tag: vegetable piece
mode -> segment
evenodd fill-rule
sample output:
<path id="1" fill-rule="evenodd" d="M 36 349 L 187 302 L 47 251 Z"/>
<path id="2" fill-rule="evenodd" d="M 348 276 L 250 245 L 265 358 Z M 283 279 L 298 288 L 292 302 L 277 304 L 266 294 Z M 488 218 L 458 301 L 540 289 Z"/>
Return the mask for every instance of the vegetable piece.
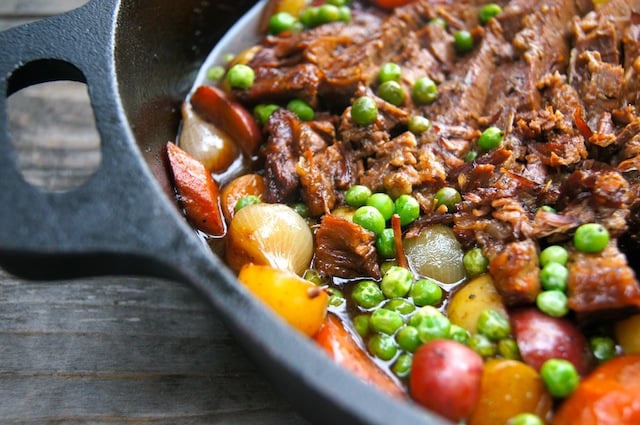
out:
<path id="1" fill-rule="evenodd" d="M 640 354 L 640 313 L 617 322 L 614 327 L 615 337 L 625 354 Z"/>
<path id="2" fill-rule="evenodd" d="M 379 86 L 377 91 L 377 95 L 384 100 L 389 103 L 396 106 L 401 106 L 403 103 L 405 98 L 405 94 L 404 90 L 400 84 L 396 81 L 386 81 Z"/>
<path id="3" fill-rule="evenodd" d="M 507 317 L 498 311 L 491 309 L 487 309 L 481 313 L 478 319 L 477 326 L 478 332 L 486 336 L 491 340 L 495 341 L 506 338 L 511 334 L 511 327 Z"/>
<path id="4" fill-rule="evenodd" d="M 383 308 L 378 308 L 370 315 L 370 327 L 375 331 L 389 335 L 393 335 L 404 323 L 402 316 L 398 312 Z"/>
<path id="5" fill-rule="evenodd" d="M 293 30 L 298 22 L 296 17 L 287 12 L 278 12 L 271 17 L 268 22 L 268 32 L 275 35 L 279 34 L 283 32 Z"/>
<path id="6" fill-rule="evenodd" d="M 393 258 L 396 254 L 395 236 L 394 232 L 392 228 L 385 228 L 378 236 L 376 239 L 376 249 L 379 255 L 384 258 Z"/>
<path id="7" fill-rule="evenodd" d="M 571 425 L 575 424 L 586 425 L 634 425 L 640 423 L 640 355 L 622 355 L 602 364 L 580 383 L 577 389 L 561 406 L 551 423 L 553 425 Z"/>
<path id="8" fill-rule="evenodd" d="M 506 316 L 507 312 L 504 304 L 494 285 L 490 275 L 486 274 L 473 279 L 455 292 L 448 305 L 447 309 L 447 313 L 452 323 L 462 327 L 472 333 L 477 333 L 477 324 L 479 316 L 485 311 L 490 309 L 497 311 Z"/>
<path id="9" fill-rule="evenodd" d="M 536 298 L 536 306 L 543 312 L 553 317 L 561 317 L 569 313 L 568 299 L 564 292 L 557 290 L 547 290 L 539 293 Z"/>
<path id="10" fill-rule="evenodd" d="M 400 222 L 401 226 L 405 226 L 411 223 L 417 219 L 420 215 L 420 205 L 416 198 L 410 195 L 404 194 L 398 197 L 394 202 L 394 211 L 400 218 Z"/>
<path id="11" fill-rule="evenodd" d="M 384 361 L 388 361 L 395 357 L 397 353 L 397 346 L 393 337 L 389 335 L 379 333 L 372 336 L 369 340 L 367 346 L 370 353 L 374 356 Z"/>
<path id="12" fill-rule="evenodd" d="M 506 424 L 513 417 L 519 414 L 527 412 L 542 417 L 547 417 L 552 406 L 552 399 L 547 391 L 541 378 L 537 371 L 531 367 L 519 361 L 502 359 L 492 359 L 485 362 L 482 377 L 482 382 L 480 399 L 476 408 L 468 421 L 468 425 L 483 425 Z"/>
<path id="13" fill-rule="evenodd" d="M 385 219 L 378 209 L 372 206 L 365 205 L 357 209 L 353 215 L 352 219 L 354 223 L 359 225 L 372 232 L 377 235 L 381 233 L 385 227 Z"/>
<path id="14" fill-rule="evenodd" d="M 551 317 L 534 308 L 524 308 L 519 310 L 510 312 L 510 316 L 513 330 L 522 358 L 526 363 L 539 370 L 544 362 L 550 359 L 563 359 L 571 361 L 580 375 L 585 376 L 591 369 L 593 360 L 585 337 L 575 325 L 566 319 Z"/>
<path id="15" fill-rule="evenodd" d="M 561 359 L 549 359 L 544 362 L 541 367 L 540 372 L 542 379 L 550 394 L 554 397 L 562 398 L 568 396 L 575 391 L 579 383 L 580 378 L 573 364 L 567 360 Z"/>
<path id="16" fill-rule="evenodd" d="M 312 107 L 306 102 L 300 99 L 294 99 L 289 101 L 287 105 L 287 109 L 293 112 L 303 121 L 311 121 L 315 118 L 315 113 Z"/>
<path id="17" fill-rule="evenodd" d="M 600 363 L 611 359 L 616 356 L 616 343 L 612 338 L 604 336 L 594 336 L 589 339 L 589 345 L 593 354 L 594 358 Z"/>
<path id="18" fill-rule="evenodd" d="M 567 267 L 557 262 L 550 262 L 543 267 L 540 273 L 541 286 L 546 290 L 551 290 L 566 291 L 569 273 Z"/>
<path id="19" fill-rule="evenodd" d="M 255 79 L 255 73 L 252 68 L 247 65 L 243 64 L 235 64 L 228 71 L 226 76 L 226 80 L 232 88 L 239 89 L 246 89 L 250 88 L 253 84 Z"/>
<path id="20" fill-rule="evenodd" d="M 567 250 L 563 247 L 559 245 L 550 245 L 541 251 L 539 258 L 540 266 L 544 267 L 551 263 L 557 263 L 566 266 L 568 259 L 568 254 Z"/>
<path id="21" fill-rule="evenodd" d="M 432 128 L 432 122 L 427 118 L 423 116 L 419 115 L 412 115 L 408 122 L 408 127 L 409 131 L 416 135 L 419 135 Z"/>
<path id="22" fill-rule="evenodd" d="M 423 345 L 414 353 L 409 383 L 410 393 L 413 399 L 421 405 L 453 421 L 459 421 L 467 419 L 476 407 L 481 394 L 481 381 L 483 365 L 483 360 L 477 353 L 462 344 L 449 340 L 435 340 Z"/>
<path id="23" fill-rule="evenodd" d="M 286 270 L 302 275 L 309 265 L 313 254 L 313 237 L 310 229 L 305 220 L 290 207 L 280 204 L 259 203 L 247 206 L 236 212 L 230 224 L 226 242 L 226 262 L 235 270 L 240 270 L 246 263 L 252 263 L 270 266 L 277 269 Z"/>
<path id="24" fill-rule="evenodd" d="M 457 206 L 462 200 L 460 193 L 454 188 L 450 187 L 443 187 L 438 190 L 434 196 L 435 206 L 436 209 L 441 206 L 445 206 L 448 212 L 455 212 Z"/>
<path id="25" fill-rule="evenodd" d="M 366 382 L 377 387 L 384 392 L 394 397 L 403 398 L 405 395 L 404 391 L 392 378 L 379 368 L 375 363 L 360 347 L 349 332 L 345 328 L 339 318 L 329 313 L 318 333 L 314 337 L 315 342 L 319 344 L 329 355 L 332 359 L 352 372 Z"/>
<path id="26" fill-rule="evenodd" d="M 478 139 L 477 143 L 479 148 L 486 151 L 496 148 L 501 144 L 504 136 L 502 130 L 496 127 L 492 126 L 484 130 Z"/>
<path id="27" fill-rule="evenodd" d="M 267 32 L 270 18 L 280 12 L 286 12 L 295 17 L 298 17 L 307 4 L 306 0 L 269 0 L 265 6 L 261 15 L 258 27 L 260 32 Z"/>
<path id="28" fill-rule="evenodd" d="M 261 131 L 257 123 L 251 113 L 238 103 L 230 99 L 226 93 L 216 87 L 203 85 L 197 88 L 191 97 L 190 101 L 195 111 L 216 126 L 232 136 L 236 143 L 245 154 L 250 155 L 254 154 L 262 139 Z"/>
<path id="29" fill-rule="evenodd" d="M 380 7 L 390 9 L 408 4 L 416 0 L 374 0 L 375 4 Z"/>
<path id="30" fill-rule="evenodd" d="M 313 336 L 320 328 L 327 314 L 328 300 L 328 295 L 323 289 L 304 279 L 288 271 L 279 270 L 269 266 L 250 264 L 244 266 L 237 277 L 249 290 L 294 328 L 309 336 Z"/>
<path id="31" fill-rule="evenodd" d="M 413 353 L 418 347 L 422 345 L 422 341 L 420 340 L 419 333 L 418 329 L 414 326 L 408 326 L 404 327 L 397 332 L 396 336 L 396 340 L 400 348 L 405 351 Z"/>
<path id="32" fill-rule="evenodd" d="M 368 96 L 362 96 L 357 99 L 354 102 L 351 109 L 351 116 L 354 122 L 359 125 L 366 126 L 373 124 L 376 120 L 378 116 L 378 109 L 376 103 L 374 99 Z"/>
<path id="33" fill-rule="evenodd" d="M 507 425 L 544 425 L 544 421 L 538 416 L 530 413 L 520 413 L 507 421 Z"/>
<path id="34" fill-rule="evenodd" d="M 205 120 L 195 113 L 192 107 L 189 103 L 182 104 L 182 127 L 178 142 L 180 147 L 195 159 L 199 161 L 211 172 L 221 172 L 227 169 L 236 159 L 240 152 L 234 141 L 233 137 L 217 126 Z"/>
<path id="35" fill-rule="evenodd" d="M 412 269 L 420 275 L 432 278 L 446 284 L 455 283 L 465 278 L 466 274 L 463 263 L 463 253 L 461 246 L 451 228 L 447 226 L 437 224 L 423 228 L 418 236 L 404 239 L 404 248 L 407 259 Z"/>
<path id="36" fill-rule="evenodd" d="M 276 104 L 259 104 L 254 107 L 253 114 L 255 118 L 260 125 L 265 125 L 270 117 L 274 112 L 280 108 L 280 106 Z"/>
<path id="37" fill-rule="evenodd" d="M 468 52 L 473 49 L 475 41 L 472 35 L 469 31 L 465 30 L 461 30 L 454 33 L 454 46 L 457 52 L 464 53 Z"/>
<path id="38" fill-rule="evenodd" d="M 199 229 L 214 236 L 223 236 L 226 231 L 226 224 L 223 217 L 220 205 L 218 185 L 213 179 L 210 173 L 201 162 L 193 158 L 186 152 L 170 141 L 167 145 L 167 153 L 176 188 L 188 219 Z"/>
<path id="39" fill-rule="evenodd" d="M 381 84 L 389 81 L 393 81 L 400 82 L 402 74 L 401 66 L 393 62 L 387 62 L 381 66 L 378 76 L 378 80 Z"/>
<path id="40" fill-rule="evenodd" d="M 372 308 L 384 301 L 385 297 L 382 291 L 376 282 L 369 280 L 365 280 L 357 283 L 352 293 L 352 297 L 355 303 L 359 306 L 366 309 Z"/>
<path id="41" fill-rule="evenodd" d="M 610 238 L 609 233 L 605 227 L 598 223 L 586 223 L 577 228 L 573 239 L 576 249 L 585 253 L 597 253 L 603 251 L 608 244 Z"/>
<path id="42" fill-rule="evenodd" d="M 482 6 L 479 12 L 479 19 L 482 24 L 485 24 L 489 22 L 489 20 L 498 15 L 502 12 L 502 8 L 498 4 L 494 3 L 490 3 Z"/>
<path id="43" fill-rule="evenodd" d="M 385 221 L 389 220 L 393 214 L 395 209 L 394 202 L 388 194 L 384 193 L 374 193 L 367 199 L 366 204 L 370 206 L 375 207 L 382 215 Z"/>
<path id="44" fill-rule="evenodd" d="M 261 200 L 258 196 L 254 195 L 246 195 L 239 199 L 234 208 L 235 213 L 236 212 L 245 207 L 249 205 L 251 205 L 256 204 L 261 202 Z"/>
<path id="45" fill-rule="evenodd" d="M 363 185 L 355 185 L 350 187 L 345 194 L 345 200 L 347 204 L 353 207 L 358 207 L 366 205 L 367 200 L 372 194 L 371 190 L 367 187 Z"/>
<path id="46" fill-rule="evenodd" d="M 438 88 L 435 82 L 431 78 L 427 77 L 421 77 L 413 84 L 412 89 L 411 96 L 414 102 L 419 105 L 432 103 L 436 99 L 438 92 Z"/>
<path id="47" fill-rule="evenodd" d="M 265 187 L 263 177 L 257 174 L 246 174 L 236 178 L 222 188 L 221 199 L 222 210 L 228 222 L 231 220 L 235 214 L 235 208 L 237 203 L 240 199 L 249 195 L 252 195 L 262 199 L 265 191 Z"/>
<path id="48" fill-rule="evenodd" d="M 396 298 L 405 296 L 409 291 L 413 282 L 413 275 L 408 269 L 398 266 L 392 266 L 383 276 L 380 286 L 383 293 L 387 298 Z"/>
<path id="49" fill-rule="evenodd" d="M 435 280 L 426 278 L 428 279 L 420 279 L 414 282 L 410 290 L 410 294 L 416 306 L 435 305 L 440 303 L 443 297 L 443 293 L 441 288 Z"/>
<path id="50" fill-rule="evenodd" d="M 489 261 L 484 255 L 481 248 L 475 247 L 464 253 L 463 264 L 465 269 L 467 273 L 470 277 L 474 277 L 478 276 L 487 272 L 488 268 Z"/>

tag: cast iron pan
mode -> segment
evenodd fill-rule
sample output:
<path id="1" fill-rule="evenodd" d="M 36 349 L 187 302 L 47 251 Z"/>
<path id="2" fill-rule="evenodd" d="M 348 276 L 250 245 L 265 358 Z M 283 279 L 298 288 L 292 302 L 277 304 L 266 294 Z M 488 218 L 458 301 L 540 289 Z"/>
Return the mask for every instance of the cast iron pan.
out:
<path id="1" fill-rule="evenodd" d="M 318 424 L 443 424 L 448 423 L 408 402 L 395 401 L 336 366 L 307 339 L 289 328 L 245 292 L 228 269 L 195 234 L 176 207 L 163 162 L 163 146 L 177 134 L 180 106 L 205 58 L 224 32 L 252 6 L 252 0 L 95 0 L 75 11 L 0 33 L 0 77 L 4 96 L 0 96 L 0 264 L 9 271 L 23 277 L 48 279 L 103 274 L 133 274 L 168 278 L 192 286 L 201 292 L 262 371 L 305 417 Z M 86 82 L 101 139 L 102 162 L 93 176 L 81 187 L 67 192 L 45 192 L 28 184 L 17 169 L 6 113 L 6 96 L 33 84 L 58 80 Z"/>

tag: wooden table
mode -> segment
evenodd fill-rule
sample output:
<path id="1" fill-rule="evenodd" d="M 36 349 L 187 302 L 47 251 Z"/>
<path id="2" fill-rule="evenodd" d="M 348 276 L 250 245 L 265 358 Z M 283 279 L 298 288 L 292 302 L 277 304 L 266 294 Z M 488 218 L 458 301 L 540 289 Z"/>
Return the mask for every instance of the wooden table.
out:
<path id="1" fill-rule="evenodd" d="M 151 424 L 256 424 L 302 425 L 306 423 L 260 374 L 198 294 L 190 288 L 168 281 L 147 278 L 115 277 L 39 282 L 21 280 L 0 269 L 0 424 L 88 424 L 119 425 L 140 423 Z M 9 113 L 14 144 L 19 154 L 19 163 L 25 177 L 34 184 L 55 190 L 76 185 L 89 175 L 98 162 L 98 137 L 94 127 L 85 86 L 77 83 L 56 83 L 30 88 L 9 98 Z M 0 30 L 80 6 L 84 0 L 1 0 L 0 5 Z"/>

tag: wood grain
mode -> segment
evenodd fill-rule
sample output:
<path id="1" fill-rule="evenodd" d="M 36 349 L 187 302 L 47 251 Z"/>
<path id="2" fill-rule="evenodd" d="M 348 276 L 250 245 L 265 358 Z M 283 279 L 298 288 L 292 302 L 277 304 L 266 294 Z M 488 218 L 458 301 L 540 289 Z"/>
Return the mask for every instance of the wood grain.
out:
<path id="1" fill-rule="evenodd" d="M 0 423 L 4 425 L 87 424 L 114 425 L 137 424 L 175 424 L 302 425 L 307 423 L 273 388 L 257 370 L 208 306 L 194 290 L 171 281 L 129 277 L 114 277 L 38 282 L 21 280 L 0 269 Z M 48 190 L 58 190 L 78 184 L 90 175 L 100 159 L 98 138 L 84 85 L 75 83 L 58 83 L 33 87 L 12 96 L 8 103 L 12 140 L 18 156 L 20 169 L 29 181 Z M 83 0 L 5 0 L 0 3 L 0 30 L 82 5 Z"/>

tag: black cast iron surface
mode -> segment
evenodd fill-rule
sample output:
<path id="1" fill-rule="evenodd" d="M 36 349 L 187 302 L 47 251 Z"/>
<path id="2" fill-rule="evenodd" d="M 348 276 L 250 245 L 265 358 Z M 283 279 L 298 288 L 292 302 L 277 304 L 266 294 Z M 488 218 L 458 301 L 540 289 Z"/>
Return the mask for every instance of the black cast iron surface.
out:
<path id="1" fill-rule="evenodd" d="M 0 77 L 5 96 L 0 96 L 0 265 L 16 274 L 34 278 L 126 273 L 170 278 L 197 288 L 261 369 L 306 417 L 317 424 L 445 424 L 440 419 L 408 404 L 392 400 L 336 366 L 306 338 L 297 334 L 246 293 L 223 264 L 196 236 L 175 207 L 165 172 L 162 147 L 176 136 L 180 105 L 205 57 L 223 33 L 251 6 L 252 1 L 136 1 L 96 0 L 70 13 L 0 33 Z M 6 96 L 29 85 L 58 79 L 86 82 L 101 139 L 101 163 L 95 174 L 83 185 L 69 192 L 47 192 L 27 184 L 18 170 L 8 128 Z"/>

